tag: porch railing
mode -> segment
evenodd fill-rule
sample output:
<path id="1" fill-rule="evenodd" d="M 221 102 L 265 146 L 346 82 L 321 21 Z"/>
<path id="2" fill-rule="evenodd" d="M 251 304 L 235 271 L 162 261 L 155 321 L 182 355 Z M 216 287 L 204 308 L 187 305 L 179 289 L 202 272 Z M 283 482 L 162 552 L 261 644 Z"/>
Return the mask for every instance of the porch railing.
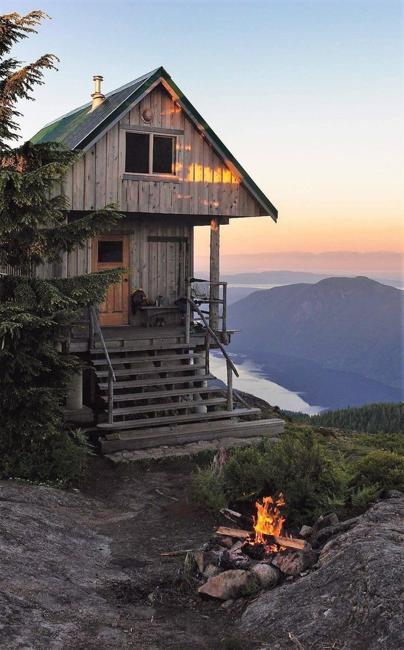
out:
<path id="1" fill-rule="evenodd" d="M 108 368 L 108 423 L 113 424 L 114 385 L 116 378 L 109 354 L 98 318 L 98 313 L 93 305 L 89 305 L 88 309 L 89 315 L 89 349 L 95 349 L 95 337 L 98 335 Z"/>
<path id="2" fill-rule="evenodd" d="M 205 370 L 206 374 L 209 374 L 210 339 L 212 339 L 220 350 L 226 361 L 227 379 L 227 409 L 231 411 L 233 408 L 233 373 L 239 378 L 239 374 L 237 369 L 214 330 L 210 326 L 203 312 L 197 304 L 192 299 L 189 294 L 187 296 L 186 339 L 188 344 L 190 339 L 190 331 L 191 313 L 196 312 L 205 327 Z"/>
<path id="3" fill-rule="evenodd" d="M 220 332 L 224 335 L 227 331 L 227 282 L 212 282 L 208 280 L 192 278 L 187 282 L 187 297 L 193 300 L 195 304 L 200 307 L 200 312 L 207 316 L 207 320 L 212 330 Z"/>

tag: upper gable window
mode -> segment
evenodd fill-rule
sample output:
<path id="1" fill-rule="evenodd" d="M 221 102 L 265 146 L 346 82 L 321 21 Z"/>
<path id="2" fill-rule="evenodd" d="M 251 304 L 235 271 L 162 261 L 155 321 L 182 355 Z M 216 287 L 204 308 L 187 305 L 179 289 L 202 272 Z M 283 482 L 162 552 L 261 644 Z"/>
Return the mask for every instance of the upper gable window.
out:
<path id="1" fill-rule="evenodd" d="M 149 134 L 133 133 L 126 133 L 126 160 L 125 169 L 127 172 L 144 173 L 149 173 L 149 161 L 150 155 L 149 138 Z"/>
<path id="2" fill-rule="evenodd" d="M 175 174 L 175 161 L 176 137 L 172 136 L 131 132 L 126 132 L 126 148 L 125 171 L 130 173 L 147 174 Z"/>

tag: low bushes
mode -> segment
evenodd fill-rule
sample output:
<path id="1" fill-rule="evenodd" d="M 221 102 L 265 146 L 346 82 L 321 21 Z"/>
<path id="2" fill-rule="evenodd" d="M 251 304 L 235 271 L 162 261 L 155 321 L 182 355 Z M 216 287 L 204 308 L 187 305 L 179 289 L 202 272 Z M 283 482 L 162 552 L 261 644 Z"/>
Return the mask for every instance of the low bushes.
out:
<path id="1" fill-rule="evenodd" d="M 329 443 L 309 427 L 295 427 L 288 430 L 277 443 L 264 441 L 257 447 L 240 448 L 232 450 L 223 466 L 219 470 L 215 462 L 194 474 L 192 485 L 192 497 L 199 505 L 216 512 L 226 504 L 241 507 L 240 502 L 252 502 L 264 495 L 274 495 L 280 492 L 284 494 L 287 506 L 286 514 L 289 526 L 293 528 L 314 521 L 319 515 L 331 510 L 340 509 L 343 516 L 361 512 L 386 491 L 393 489 L 404 490 L 404 456 L 393 451 L 381 449 L 367 449 L 359 446 L 360 456 L 352 454 L 352 447 L 345 450 L 343 446 L 339 450 L 334 439 Z"/>
<path id="2" fill-rule="evenodd" d="M 340 496 L 343 484 L 342 473 L 332 462 L 325 450 L 321 448 L 311 430 L 304 430 L 298 433 L 285 435 L 280 442 L 274 443 L 263 442 L 259 447 L 238 448 L 232 451 L 221 472 L 213 465 L 198 471 L 193 480 L 192 494 L 197 502 L 211 510 L 215 510 L 215 503 L 221 507 L 225 504 L 248 500 L 253 501 L 263 494 L 275 494 L 282 491 L 286 497 L 288 521 L 291 525 L 309 521 L 332 506 L 336 498 Z"/>
<path id="3" fill-rule="evenodd" d="M 47 437 L 35 432 L 31 435 L 10 436 L 6 429 L 0 430 L 0 479 L 22 479 L 34 482 L 45 483 L 63 487 L 73 483 L 77 483 L 82 477 L 87 463 L 88 453 L 87 443 L 80 433 L 67 433 L 60 422 L 60 428 Z"/>
<path id="4" fill-rule="evenodd" d="M 260 493 L 265 485 L 268 474 L 268 450 L 262 445 L 259 447 L 252 447 L 240 448 L 233 450 L 224 467 L 223 476 L 224 489 L 228 500 L 234 501 L 250 499 Z"/>
<path id="5" fill-rule="evenodd" d="M 362 488 L 377 487 L 381 493 L 385 491 L 394 489 L 404 491 L 404 457 L 397 453 L 390 451 L 378 450 L 369 453 L 356 464 L 354 477 L 351 482 L 352 486 L 358 488 Z"/>
<path id="6" fill-rule="evenodd" d="M 267 450 L 268 463 L 267 476 L 267 483 L 271 494 L 282 492 L 286 499 L 288 521 L 290 525 L 311 522 L 321 514 L 335 507 L 341 500 L 346 480 L 344 469 L 340 463 L 336 463 L 329 454 L 319 443 L 313 432 L 308 428 L 300 432 L 286 434 L 279 443 L 272 443 Z"/>
<path id="7" fill-rule="evenodd" d="M 222 472 L 218 472 L 212 463 L 207 468 L 199 468 L 193 478 L 191 488 L 191 497 L 194 502 L 209 511 L 216 512 L 227 505 L 227 499 L 225 494 L 223 477 Z"/>

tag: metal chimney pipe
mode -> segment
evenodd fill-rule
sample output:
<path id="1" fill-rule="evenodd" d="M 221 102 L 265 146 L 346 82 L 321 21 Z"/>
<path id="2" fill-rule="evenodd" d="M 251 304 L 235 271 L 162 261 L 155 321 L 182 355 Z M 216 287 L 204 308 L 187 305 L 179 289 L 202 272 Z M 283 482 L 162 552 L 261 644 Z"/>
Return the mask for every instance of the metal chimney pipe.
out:
<path id="1" fill-rule="evenodd" d="M 92 106 L 91 111 L 95 110 L 99 106 L 105 101 L 105 95 L 101 91 L 101 83 L 103 80 L 103 76 L 99 75 L 94 75 L 93 77 L 94 85 L 94 91 L 91 95 L 92 101 Z"/>

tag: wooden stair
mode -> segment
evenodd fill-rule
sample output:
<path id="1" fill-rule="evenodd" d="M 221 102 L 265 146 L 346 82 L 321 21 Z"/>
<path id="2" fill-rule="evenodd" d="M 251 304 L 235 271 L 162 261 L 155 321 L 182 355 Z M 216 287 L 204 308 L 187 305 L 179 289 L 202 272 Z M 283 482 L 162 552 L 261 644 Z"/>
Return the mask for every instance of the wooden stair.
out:
<path id="1" fill-rule="evenodd" d="M 283 430 L 283 422 L 277 419 L 269 420 L 239 421 L 240 417 L 259 415 L 260 409 L 249 408 L 244 404 L 235 404 L 229 411 L 226 389 L 212 382 L 215 378 L 205 371 L 205 356 L 184 343 L 172 343 L 154 341 L 150 346 L 137 349 L 134 341 L 118 341 L 108 342 L 108 352 L 116 379 L 113 385 L 112 421 L 102 421 L 96 426 L 104 433 L 101 442 L 102 451 L 107 454 L 126 449 L 141 449 L 170 444 L 179 445 L 193 441 L 206 440 L 228 436 L 242 436 L 273 435 Z M 106 412 L 108 409 L 108 387 L 109 366 L 102 347 L 95 347 L 89 352 L 101 397 L 105 400 Z"/>

